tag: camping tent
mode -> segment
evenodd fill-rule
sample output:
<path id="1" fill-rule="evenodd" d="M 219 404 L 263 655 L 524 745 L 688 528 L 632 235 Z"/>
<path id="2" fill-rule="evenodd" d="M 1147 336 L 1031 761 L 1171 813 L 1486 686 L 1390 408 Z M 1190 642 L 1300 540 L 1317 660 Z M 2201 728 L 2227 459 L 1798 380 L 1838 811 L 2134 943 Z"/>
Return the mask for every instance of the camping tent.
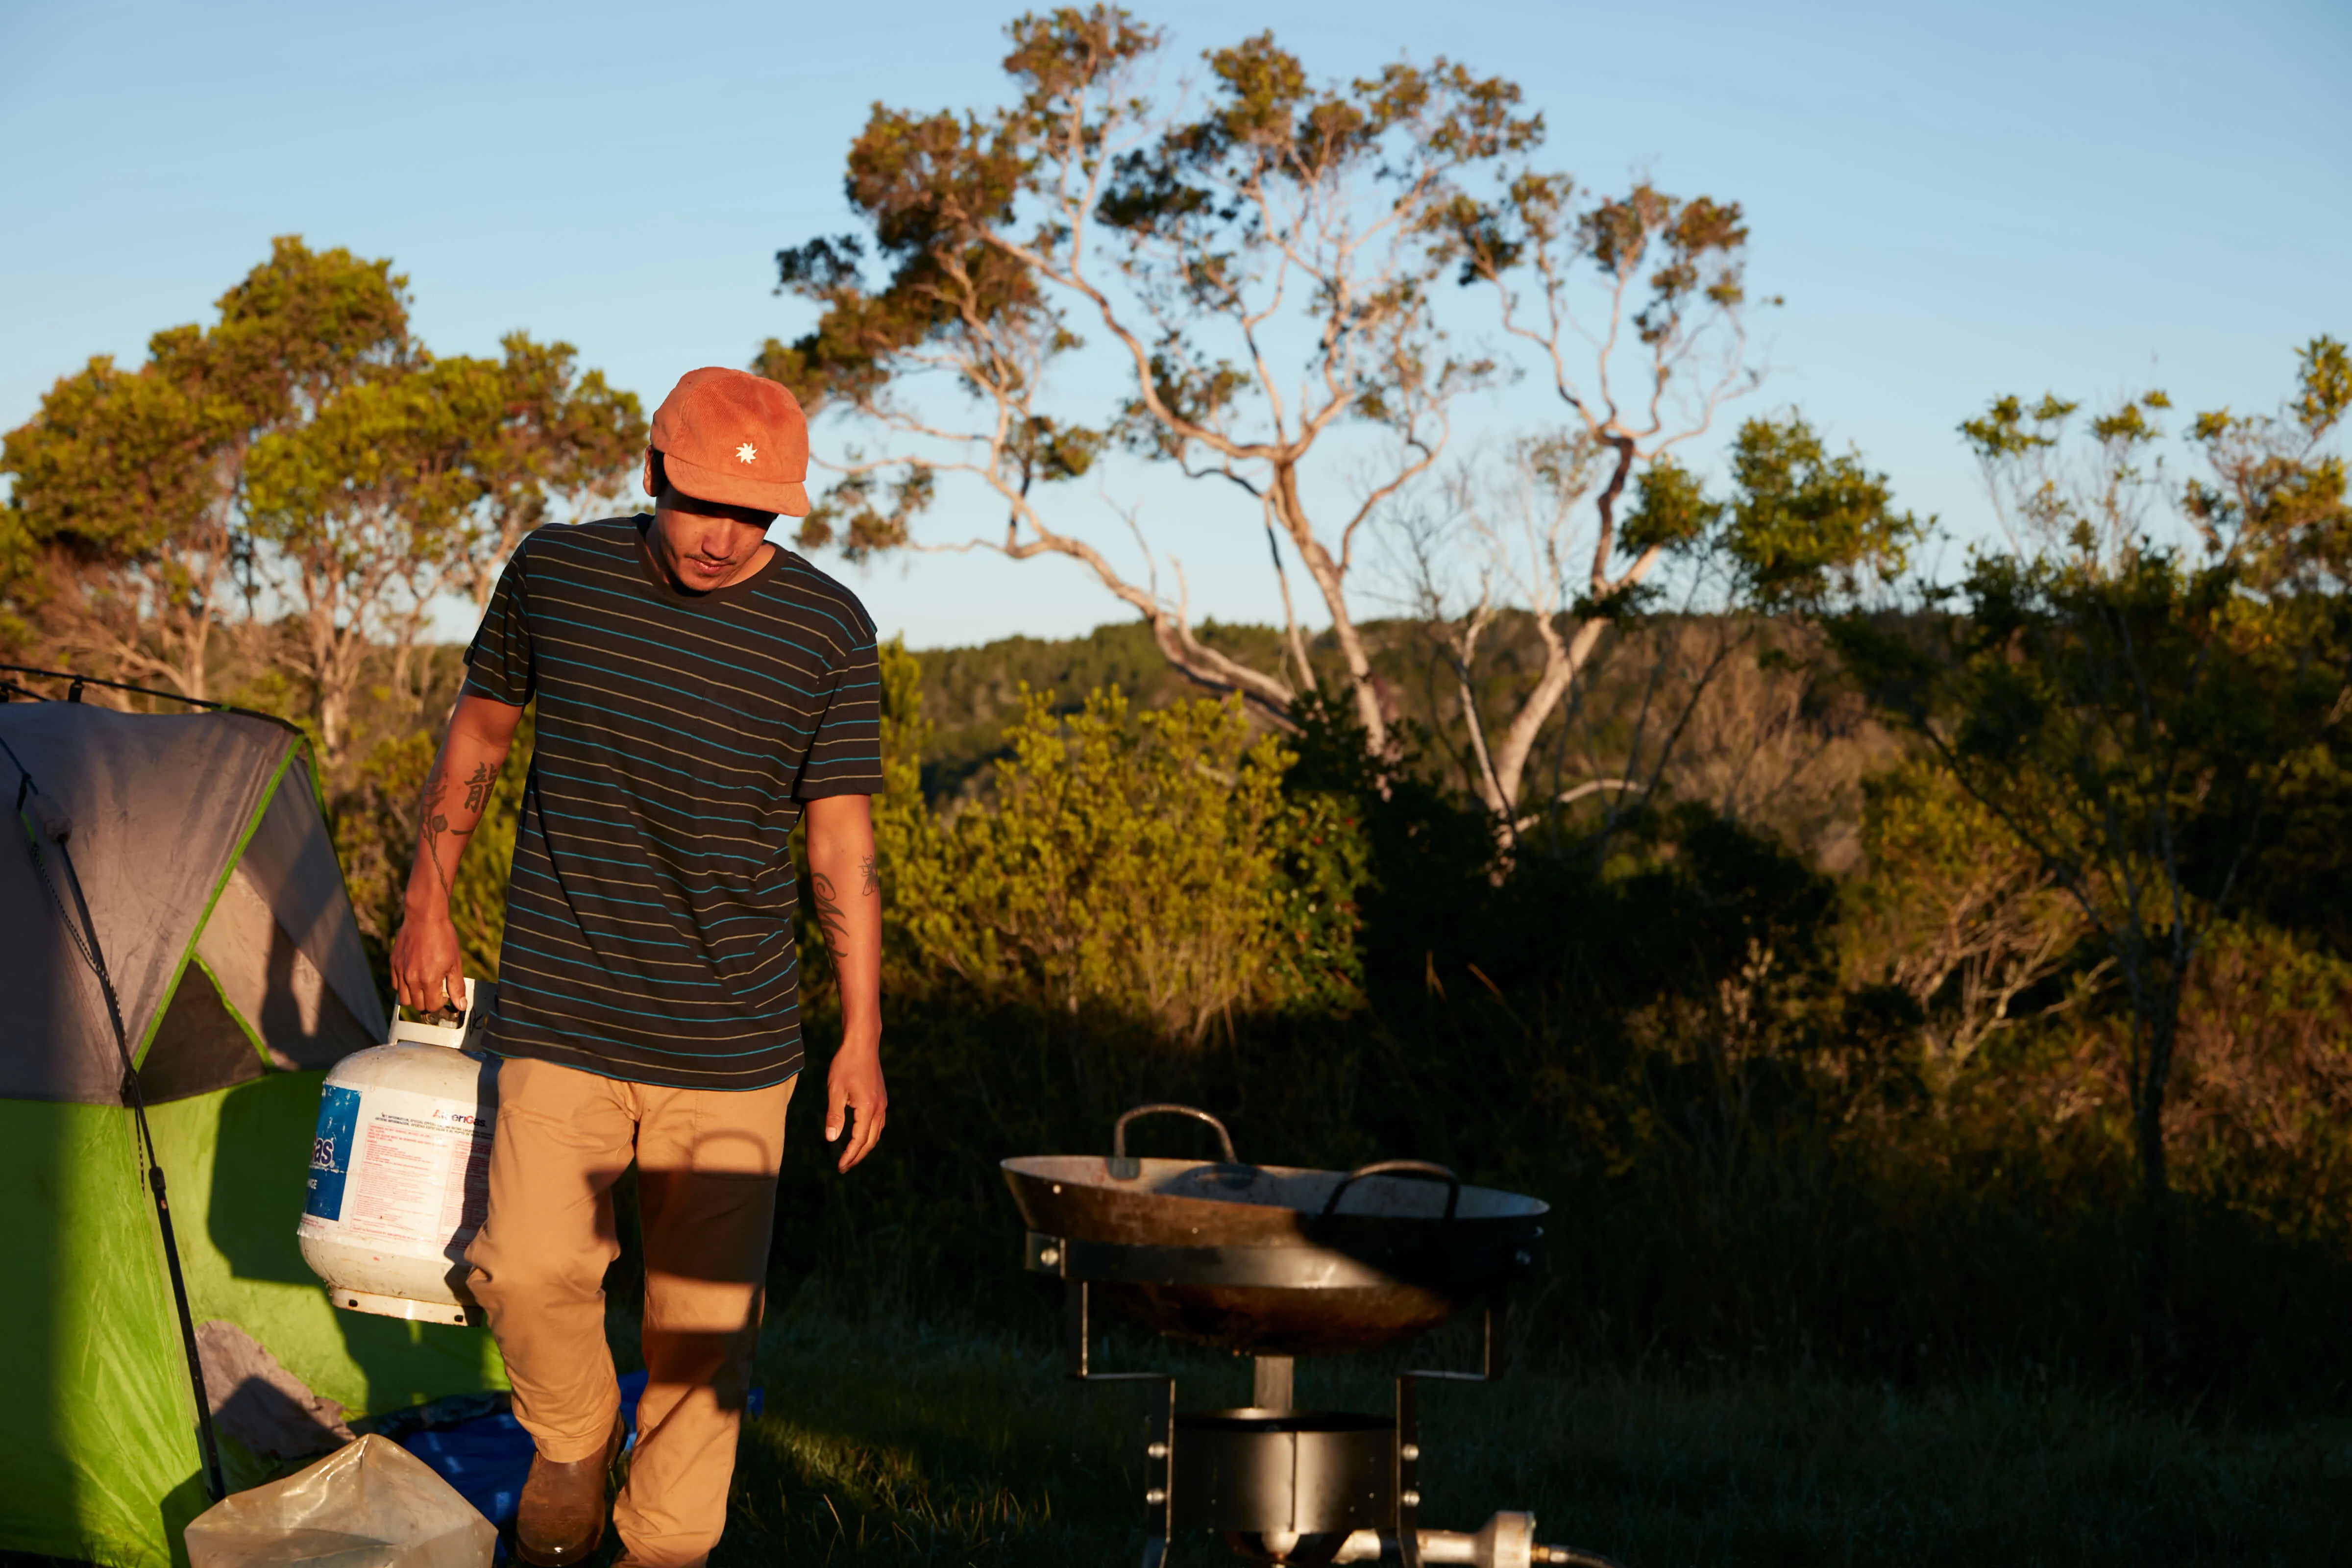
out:
<path id="1" fill-rule="evenodd" d="M 385 1025 L 299 731 L 268 720 L 233 712 L 142 716 L 68 701 L 0 704 L 0 786 L 23 826 L 0 835 L 0 1265 L 13 1282 L 0 1292 L 0 1324 L 13 1373 L 0 1399 L 0 1549 L 124 1564 L 163 1564 L 180 1555 L 181 1527 L 206 1505 L 194 1399 L 163 1249 L 103 991 L 44 883 L 34 849 L 70 818 L 63 844 L 46 844 L 50 878 L 69 853 L 138 1068 L 205 1358 L 230 1486 L 260 1480 L 271 1460 L 262 1432 L 352 1418 L 503 1383 L 486 1333 L 337 1312 L 302 1263 L 296 1242 L 322 1068 L 385 1037 Z"/>

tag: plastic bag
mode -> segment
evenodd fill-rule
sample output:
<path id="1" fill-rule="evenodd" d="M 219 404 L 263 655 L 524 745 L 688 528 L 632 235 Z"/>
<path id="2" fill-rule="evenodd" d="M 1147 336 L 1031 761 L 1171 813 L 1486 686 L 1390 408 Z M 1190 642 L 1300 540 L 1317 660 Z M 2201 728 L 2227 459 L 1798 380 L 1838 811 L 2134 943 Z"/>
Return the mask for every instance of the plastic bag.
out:
<path id="1" fill-rule="evenodd" d="M 371 1433 L 285 1479 L 231 1496 L 199 1516 L 185 1531 L 190 1568 L 257 1568 L 301 1564 L 313 1568 L 488 1568 L 496 1542 L 496 1528 L 425 1464 L 387 1438 Z"/>

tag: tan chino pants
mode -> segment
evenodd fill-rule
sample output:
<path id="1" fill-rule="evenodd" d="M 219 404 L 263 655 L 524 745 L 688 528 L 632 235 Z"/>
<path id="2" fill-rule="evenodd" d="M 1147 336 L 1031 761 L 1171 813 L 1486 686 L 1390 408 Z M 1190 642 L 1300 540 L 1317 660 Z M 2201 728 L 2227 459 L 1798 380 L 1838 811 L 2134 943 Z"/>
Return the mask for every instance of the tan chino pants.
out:
<path id="1" fill-rule="evenodd" d="M 764 1090 L 684 1090 L 630 1083 L 544 1062 L 512 1058 L 501 1064 L 487 1221 L 467 1250 L 472 1289 L 485 1308 L 512 1384 L 514 1414 L 549 1460 L 570 1463 L 599 1454 L 619 1410 L 615 1372 L 605 1339 L 603 1276 L 619 1251 L 610 1190 L 634 1157 L 638 1167 L 646 1278 L 642 1345 L 650 1382 L 637 1410 L 637 1439 L 613 1521 L 632 1561 L 654 1568 L 698 1568 L 719 1538 L 759 1325 L 787 1105 L 797 1079 Z"/>

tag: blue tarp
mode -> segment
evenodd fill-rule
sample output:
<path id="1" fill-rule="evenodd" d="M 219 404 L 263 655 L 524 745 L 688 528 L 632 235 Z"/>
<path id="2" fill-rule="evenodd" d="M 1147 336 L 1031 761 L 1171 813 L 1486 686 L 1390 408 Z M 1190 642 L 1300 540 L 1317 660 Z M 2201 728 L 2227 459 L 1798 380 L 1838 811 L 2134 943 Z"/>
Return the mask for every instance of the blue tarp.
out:
<path id="1" fill-rule="evenodd" d="M 534 1451 L 532 1439 L 507 1409 L 452 1424 L 413 1432 L 399 1437 L 401 1445 L 436 1471 L 501 1531 L 512 1523 Z M 647 1374 L 640 1370 L 619 1378 L 625 1449 L 635 1444 L 637 1404 L 646 1385 Z M 754 1386 L 747 1399 L 747 1414 L 757 1415 L 762 1408 L 761 1390 Z"/>

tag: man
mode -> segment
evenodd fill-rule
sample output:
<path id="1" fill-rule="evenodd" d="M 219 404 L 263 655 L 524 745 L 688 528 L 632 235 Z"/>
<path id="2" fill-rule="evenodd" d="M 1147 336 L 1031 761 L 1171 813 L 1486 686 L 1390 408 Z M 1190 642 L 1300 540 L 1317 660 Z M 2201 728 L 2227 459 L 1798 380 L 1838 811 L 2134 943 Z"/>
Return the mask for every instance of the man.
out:
<path id="1" fill-rule="evenodd" d="M 528 703 L 537 700 L 535 747 L 513 862 L 489 1048 L 502 1058 L 488 1216 L 466 1257 L 514 1387 L 514 1413 L 539 1449 L 520 1501 L 516 1550 L 535 1568 L 570 1568 L 597 1549 L 622 1426 L 600 1281 L 618 1250 L 609 1190 L 635 1157 L 646 1255 L 643 1352 L 649 1373 L 626 1484 L 613 1512 L 629 1565 L 695 1568 L 719 1538 L 761 1310 L 786 1107 L 802 1065 L 792 828 L 804 818 L 813 903 L 841 985 L 845 1037 L 828 1071 L 826 1131 L 845 1172 L 870 1153 L 886 1121 L 878 999 L 880 916 L 868 798 L 879 789 L 877 661 L 872 624 L 848 590 L 763 538 L 776 514 L 805 514 L 806 430 L 799 405 L 782 386 L 741 372 L 702 368 L 685 376 L 656 413 L 643 478 L 655 514 L 540 530 L 515 552 L 467 657 L 468 678 L 422 799 L 419 849 L 391 963 L 400 1002 L 428 1010 L 464 992 L 448 889 Z"/>

